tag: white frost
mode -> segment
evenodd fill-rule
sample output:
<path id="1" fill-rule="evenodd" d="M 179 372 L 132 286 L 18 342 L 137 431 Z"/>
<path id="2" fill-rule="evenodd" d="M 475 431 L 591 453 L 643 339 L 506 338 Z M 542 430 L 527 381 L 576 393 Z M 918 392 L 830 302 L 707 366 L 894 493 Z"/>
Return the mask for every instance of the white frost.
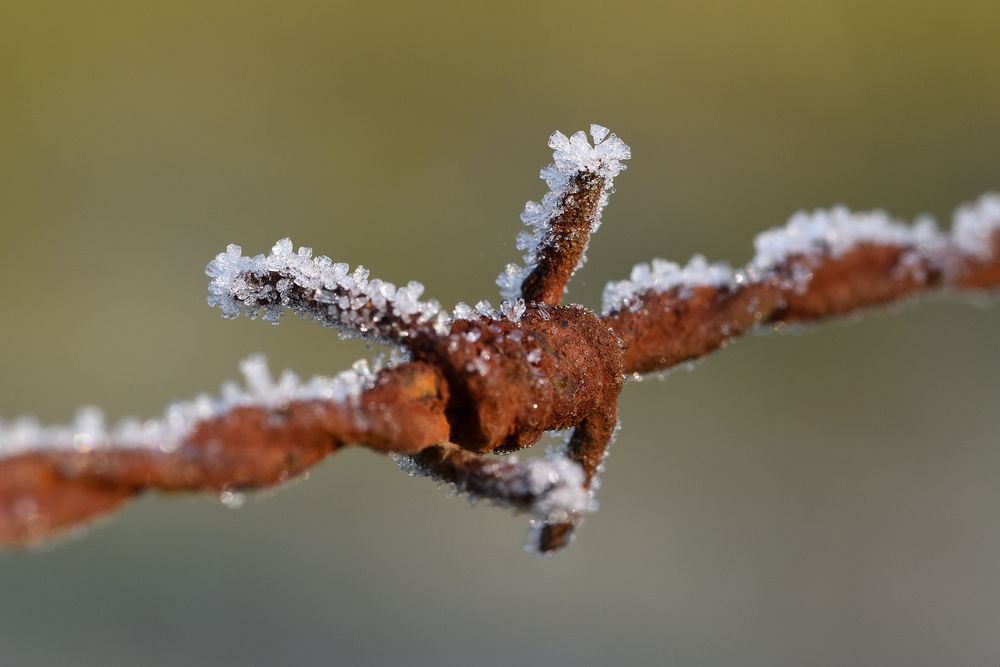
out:
<path id="1" fill-rule="evenodd" d="M 633 301 L 636 295 L 646 292 L 662 293 L 675 288 L 691 288 L 701 286 L 724 286 L 734 283 L 734 271 L 725 263 L 708 263 L 702 255 L 696 255 L 683 267 L 675 263 L 656 258 L 649 263 L 641 263 L 634 266 L 628 280 L 609 282 L 604 289 L 602 303 L 602 314 L 607 315 Z"/>
<path id="2" fill-rule="evenodd" d="M 489 480 L 481 480 L 480 484 L 490 486 L 489 492 L 479 496 L 467 488 L 459 487 L 454 490 L 460 493 L 467 493 L 476 500 L 483 499 L 529 513 L 539 520 L 550 522 L 565 521 L 581 514 L 595 511 L 596 505 L 591 493 L 585 488 L 585 476 L 581 466 L 561 453 L 550 453 L 544 458 L 519 461 L 515 455 L 490 461 L 495 467 L 491 470 Z M 438 477 L 434 472 L 423 467 L 411 456 L 392 455 L 398 466 L 412 476 L 425 476 L 446 483 L 452 481 Z M 531 498 L 530 505 L 518 504 L 517 499 Z"/>
<path id="3" fill-rule="evenodd" d="M 541 170 L 540 177 L 550 188 L 540 202 L 527 202 L 520 218 L 529 229 L 517 236 L 516 248 L 523 251 L 524 267 L 509 263 L 496 281 L 504 297 L 513 299 L 519 295 L 522 282 L 536 266 L 538 246 L 546 237 L 552 220 L 562 212 L 561 207 L 575 176 L 583 172 L 590 172 L 604 178 L 605 184 L 590 232 L 595 233 L 600 225 L 602 211 L 609 199 L 615 177 L 626 168 L 623 162 L 631 157 L 630 147 L 605 127 L 593 124 L 590 128 L 593 146 L 589 141 L 582 130 L 569 137 L 558 131 L 551 135 L 548 144 L 553 150 L 553 163 Z"/>
<path id="4" fill-rule="evenodd" d="M 81 408 L 71 424 L 47 426 L 32 418 L 21 418 L 8 422 L 0 421 L 0 458 L 32 451 L 67 450 L 86 452 L 96 449 L 125 448 L 149 448 L 171 451 L 183 443 L 199 422 L 218 417 L 236 407 L 251 406 L 278 408 L 295 401 L 320 400 L 338 402 L 354 400 L 374 382 L 374 374 L 365 360 L 357 362 L 352 368 L 332 378 L 318 377 L 303 382 L 294 372 L 286 371 L 277 378 L 272 377 L 264 357 L 256 354 L 239 364 L 245 383 L 228 382 L 223 385 L 219 396 L 202 395 L 190 401 L 177 402 L 167 407 L 161 418 L 145 420 L 127 418 L 108 428 L 101 410 L 91 407 Z"/>
<path id="5" fill-rule="evenodd" d="M 477 316 L 493 319 L 500 319 L 501 315 L 486 298 L 476 303 L 475 310 Z"/>
<path id="6" fill-rule="evenodd" d="M 1000 230 L 1000 194 L 994 193 L 988 193 L 981 196 L 976 202 L 959 207 L 955 212 L 952 233 L 953 242 L 964 253 L 985 259 L 993 258 L 993 247 L 990 242 L 993 235 Z"/>
<path id="7" fill-rule="evenodd" d="M 940 247 L 946 241 L 932 219 L 924 217 L 911 226 L 895 220 L 883 211 L 853 212 L 841 205 L 828 210 L 801 211 L 794 214 L 784 227 L 772 229 L 759 234 L 754 241 L 756 253 L 749 267 L 751 271 L 769 271 L 783 264 L 793 255 L 821 255 L 840 256 L 862 244 L 879 244 L 905 246 L 924 252 Z"/>
<path id="8" fill-rule="evenodd" d="M 452 319 L 457 320 L 471 320 L 476 318 L 477 314 L 474 309 L 464 302 L 459 302 L 453 309 Z"/>
<path id="9" fill-rule="evenodd" d="M 523 299 L 518 298 L 511 300 L 505 300 L 501 302 L 500 310 L 502 315 L 507 319 L 515 323 L 519 323 L 526 310 L 526 305 Z"/>
<path id="10" fill-rule="evenodd" d="M 585 477 L 582 467 L 562 454 L 548 454 L 545 459 L 533 459 L 523 463 L 528 469 L 528 488 L 538 499 L 530 510 L 532 514 L 549 522 L 565 521 L 580 513 L 592 511 L 597 507 L 589 491 L 584 487 Z"/>
<path id="11" fill-rule="evenodd" d="M 389 282 L 369 278 L 369 270 L 359 265 L 352 272 L 347 264 L 334 262 L 326 256 L 313 258 L 311 248 L 303 247 L 296 251 L 288 238 L 277 241 L 269 255 L 244 256 L 239 245 L 230 245 L 207 266 L 206 274 L 212 279 L 209 288 L 209 303 L 222 309 L 224 316 L 231 317 L 244 313 L 254 318 L 262 314 L 264 319 L 276 322 L 286 310 L 337 328 L 347 335 L 394 338 L 405 337 L 408 331 L 419 326 L 430 325 L 439 330 L 446 328 L 450 320 L 436 301 L 420 301 L 425 286 L 413 280 L 400 288 Z"/>
<path id="12" fill-rule="evenodd" d="M 841 205 L 828 210 L 802 211 L 794 214 L 783 227 L 768 230 L 755 237 L 755 256 L 744 270 L 736 272 L 723 263 L 710 264 L 697 255 L 684 267 L 662 260 L 635 265 L 628 280 L 608 282 L 603 295 L 603 314 L 607 315 L 635 301 L 636 296 L 644 292 L 662 292 L 675 288 L 703 285 L 720 286 L 761 279 L 794 256 L 815 257 L 827 256 L 838 257 L 863 244 L 897 245 L 910 251 L 901 259 L 904 265 L 917 266 L 926 259 L 938 262 L 947 270 L 949 247 L 957 248 L 963 253 L 989 260 L 993 256 L 992 237 L 1000 228 L 1000 194 L 984 194 L 976 202 L 960 207 L 956 212 L 950 237 L 942 233 L 933 219 L 923 216 L 910 225 L 892 218 L 884 211 L 853 212 Z M 792 276 L 796 283 L 808 281 L 812 274 L 807 269 Z"/>

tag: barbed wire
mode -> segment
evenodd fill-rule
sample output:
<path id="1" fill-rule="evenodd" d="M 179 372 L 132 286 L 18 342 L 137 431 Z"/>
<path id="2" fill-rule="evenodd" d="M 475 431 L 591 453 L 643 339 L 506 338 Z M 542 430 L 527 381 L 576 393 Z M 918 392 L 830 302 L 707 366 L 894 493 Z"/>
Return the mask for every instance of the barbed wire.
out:
<path id="1" fill-rule="evenodd" d="M 508 265 L 498 280 L 506 299 L 495 309 L 487 300 L 446 311 L 434 300 L 422 300 L 423 286 L 415 282 L 399 287 L 290 243 L 280 240 L 268 255 L 246 256 L 233 244 L 208 265 L 210 302 L 230 317 L 240 315 L 275 320 L 288 311 L 342 333 L 395 344 L 399 352 L 384 366 L 372 369 L 364 361 L 335 377 L 304 381 L 289 372 L 273 379 L 261 357 L 243 363 L 244 385 L 226 384 L 220 394 L 170 405 L 160 419 L 126 420 L 108 428 L 98 410 L 82 410 L 73 424 L 48 427 L 26 418 L 0 423 L 0 545 L 33 544 L 108 512 L 144 490 L 213 492 L 227 496 L 288 481 L 341 447 L 353 444 L 391 455 L 402 469 L 533 516 L 532 547 L 549 554 L 569 543 L 580 520 L 595 508 L 594 492 L 607 448 L 618 428 L 617 399 L 626 377 L 659 372 L 709 354 L 752 328 L 818 321 L 934 291 L 979 291 L 1000 289 L 1000 195 L 987 195 L 957 211 L 950 233 L 942 232 L 927 218 L 908 226 L 881 212 L 853 213 L 844 208 L 795 214 L 785 226 L 758 235 L 752 262 L 738 269 L 696 257 L 684 267 L 661 259 L 635 266 L 628 279 L 607 285 L 601 316 L 580 305 L 560 305 L 569 281 L 579 266 L 631 149 L 604 127 L 593 125 L 590 134 L 551 135 L 554 163 L 541 172 L 550 189 L 540 203 L 529 203 L 521 217 L 529 229 L 518 238 L 526 266 Z M 536 443 L 546 431 L 573 429 L 565 447 L 541 460 L 502 456 Z"/>

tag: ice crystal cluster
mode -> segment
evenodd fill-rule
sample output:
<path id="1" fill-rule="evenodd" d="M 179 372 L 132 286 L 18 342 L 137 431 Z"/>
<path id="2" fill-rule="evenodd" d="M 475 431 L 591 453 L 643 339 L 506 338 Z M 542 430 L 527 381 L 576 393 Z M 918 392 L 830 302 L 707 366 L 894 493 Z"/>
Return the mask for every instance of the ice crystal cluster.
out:
<path id="1" fill-rule="evenodd" d="M 953 239 L 956 245 L 965 253 L 987 260 L 993 258 L 994 251 L 989 242 L 990 237 L 1000 228 L 1000 194 L 992 193 L 983 194 L 976 202 L 961 207 L 956 211 L 953 229 Z"/>
<path id="2" fill-rule="evenodd" d="M 750 266 L 762 272 L 784 264 L 793 255 L 821 255 L 840 256 L 863 244 L 875 244 L 930 249 L 945 242 L 933 220 L 927 217 L 920 218 L 912 226 L 893 219 L 883 211 L 853 212 L 842 205 L 828 210 L 801 211 L 793 215 L 785 226 L 766 231 L 757 236 L 754 243 L 756 253 Z"/>
<path id="3" fill-rule="evenodd" d="M 623 162 L 632 156 L 629 146 L 605 127 L 593 123 L 590 128 L 593 146 L 588 140 L 585 132 L 579 131 L 568 137 L 558 130 L 549 137 L 548 146 L 553 149 L 553 163 L 543 168 L 539 176 L 550 188 L 539 202 L 528 201 L 520 217 L 528 229 L 517 236 L 516 249 L 523 251 L 524 266 L 509 263 L 496 281 L 506 298 L 515 298 L 520 292 L 521 284 L 536 266 L 539 248 L 548 239 L 552 222 L 562 212 L 567 196 L 573 194 L 574 180 L 578 175 L 589 172 L 604 180 L 604 186 L 590 232 L 595 233 L 601 224 L 601 212 L 607 204 L 612 191 L 614 178 L 626 168 Z M 577 269 L 586 259 L 581 257 Z"/>
<path id="4" fill-rule="evenodd" d="M 220 308 L 226 317 L 236 317 L 241 313 L 275 322 L 287 311 L 338 329 L 345 336 L 363 336 L 397 341 L 422 328 L 441 330 L 447 327 L 449 320 L 437 301 L 420 301 L 425 286 L 415 280 L 401 287 L 379 279 L 369 279 L 369 271 L 360 265 L 351 271 L 348 264 L 334 262 L 327 256 L 312 258 L 312 248 L 302 247 L 296 250 L 288 238 L 276 242 L 269 255 L 243 256 L 241 246 L 231 244 L 208 265 L 206 272 L 210 278 L 209 303 Z"/>
<path id="5" fill-rule="evenodd" d="M 453 487 L 453 492 L 467 494 L 471 500 L 486 500 L 531 514 L 537 520 L 547 522 L 560 522 L 596 509 L 596 502 L 585 486 L 585 475 L 581 466 L 561 453 L 549 452 L 545 458 L 520 460 L 516 455 L 483 461 L 482 472 L 489 477 L 479 477 L 475 485 L 467 484 Z M 394 455 L 394 459 L 400 469 L 412 476 L 428 477 L 444 483 L 449 482 L 439 478 L 434 471 L 422 466 L 414 456 Z"/>
<path id="6" fill-rule="evenodd" d="M 237 407 L 281 408 L 292 402 L 315 400 L 346 402 L 355 399 L 373 383 L 374 375 L 366 361 L 359 361 L 352 368 L 332 378 L 318 377 L 303 382 L 293 371 L 285 371 L 276 379 L 271 376 L 265 357 L 256 355 L 241 362 L 240 367 L 244 380 L 243 384 L 232 381 L 223 384 L 219 396 L 201 395 L 193 400 L 176 402 L 168 406 L 160 418 L 144 420 L 127 418 L 111 426 L 107 425 L 103 413 L 96 408 L 88 407 L 79 410 L 73 423 L 64 425 L 41 425 L 35 418 L 23 417 L 10 422 L 0 421 L 0 458 L 31 451 L 60 450 L 90 451 L 103 448 L 156 448 L 169 453 L 182 444 L 199 422 L 218 417 Z"/>

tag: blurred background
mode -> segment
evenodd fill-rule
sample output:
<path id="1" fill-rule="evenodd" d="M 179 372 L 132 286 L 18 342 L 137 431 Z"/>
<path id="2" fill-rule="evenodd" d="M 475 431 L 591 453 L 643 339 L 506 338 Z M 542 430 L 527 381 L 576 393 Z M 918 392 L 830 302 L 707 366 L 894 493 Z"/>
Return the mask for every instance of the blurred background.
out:
<path id="1" fill-rule="evenodd" d="M 139 2 L 3 0 L 0 7 L 0 276 L 3 285 L 0 414 L 66 421 L 80 403 L 101 405 L 113 417 L 158 414 L 166 402 L 216 388 L 254 350 L 303 374 L 337 372 L 370 350 L 305 323 L 224 322 L 205 302 L 204 265 L 230 241 L 258 253 L 283 236 L 397 282 L 418 278 L 444 304 L 495 297 L 494 276 L 513 259 L 520 206 L 545 192 L 536 171 L 548 161 L 547 136 L 601 122 L 632 144 L 634 154 L 570 297 L 594 307 L 604 283 L 654 255 L 684 261 L 693 253 L 745 263 L 756 231 L 783 223 L 794 210 L 838 204 L 947 219 L 955 205 L 1000 186 L 1000 4 L 992 1 L 396 3 L 199 1 Z M 207 497 L 145 497 L 85 535 L 36 552 L 0 553 L 0 664 L 5 665 L 913 665 L 983 665 L 1000 663 L 1000 416 L 998 410 L 1000 304 L 934 299 L 795 335 L 750 336 L 689 372 L 627 386 L 620 405 L 623 424 L 599 497 L 602 506 L 567 552 L 546 560 L 522 553 L 525 518 L 447 497 L 426 480 L 408 480 L 390 461 L 361 449 L 344 451 L 313 470 L 310 480 L 257 497 L 236 512 Z"/>

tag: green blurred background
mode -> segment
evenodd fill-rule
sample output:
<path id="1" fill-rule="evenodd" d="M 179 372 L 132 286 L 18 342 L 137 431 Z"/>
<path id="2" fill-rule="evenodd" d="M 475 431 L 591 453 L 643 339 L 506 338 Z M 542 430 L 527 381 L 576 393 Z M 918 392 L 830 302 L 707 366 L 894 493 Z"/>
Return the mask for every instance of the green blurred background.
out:
<path id="1" fill-rule="evenodd" d="M 302 322 L 226 322 L 205 305 L 204 265 L 230 241 L 258 253 L 283 236 L 397 282 L 419 278 L 444 304 L 495 296 L 494 276 L 517 255 L 513 247 L 522 201 L 541 196 L 548 133 L 605 123 L 632 145 L 634 155 L 570 296 L 595 306 L 604 283 L 654 255 L 685 261 L 694 251 L 734 262 L 747 261 L 753 235 L 802 207 L 882 207 L 907 218 L 926 211 L 946 219 L 956 204 L 1000 186 L 1000 4 L 994 1 L 377 3 L 371 2 L 57 2 L 1 0 L 0 10 L 0 276 L 3 286 L 0 413 L 65 421 L 81 402 L 103 405 L 111 416 L 158 414 L 165 402 L 217 387 L 254 350 L 304 374 L 336 372 L 369 351 Z M 212 498 L 146 496 L 85 536 L 42 551 L 0 554 L 0 665 L 618 665 L 983 665 L 1000 663 L 1000 464 L 998 400 L 1000 306 L 932 299 L 800 336 L 751 336 L 686 373 L 626 387 L 620 407 L 624 425 L 600 493 L 601 507 L 568 552 L 548 560 L 521 553 L 525 519 L 446 497 L 427 480 L 408 480 L 389 461 L 362 450 L 344 451 L 313 471 L 310 479 L 231 511 Z"/>

